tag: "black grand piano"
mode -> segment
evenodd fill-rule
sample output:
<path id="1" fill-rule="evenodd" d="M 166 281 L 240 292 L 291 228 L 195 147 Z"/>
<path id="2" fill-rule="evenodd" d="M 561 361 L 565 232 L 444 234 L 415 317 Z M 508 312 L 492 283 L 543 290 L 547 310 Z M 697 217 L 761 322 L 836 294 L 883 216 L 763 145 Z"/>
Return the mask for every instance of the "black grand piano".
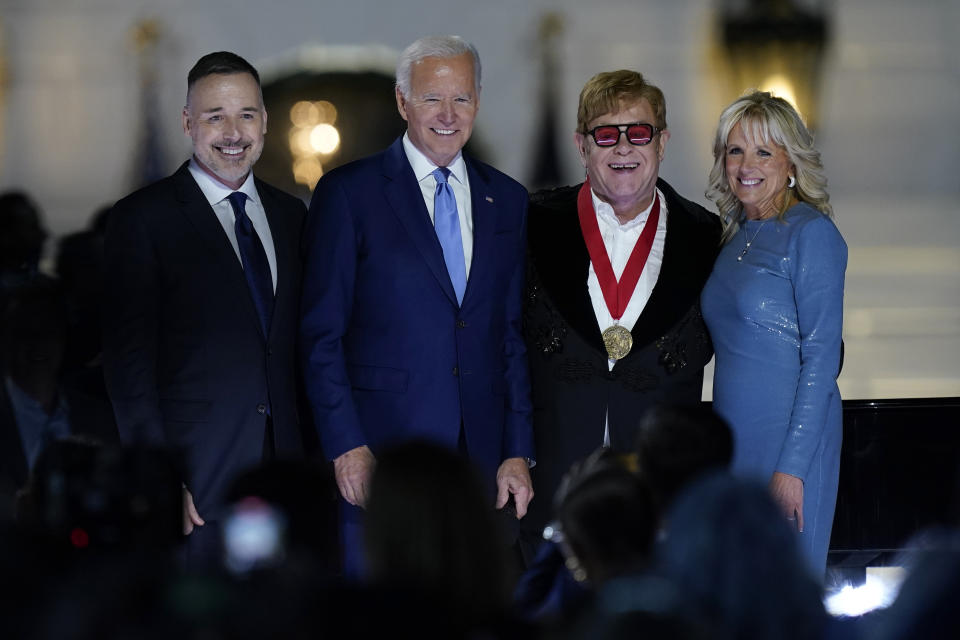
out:
<path id="1" fill-rule="evenodd" d="M 881 566 L 891 563 L 919 531 L 940 525 L 957 524 L 960 519 L 960 397 L 892 400 L 847 400 L 843 401 L 844 427 L 838 496 L 828 564 L 854 580 L 868 566 Z"/>

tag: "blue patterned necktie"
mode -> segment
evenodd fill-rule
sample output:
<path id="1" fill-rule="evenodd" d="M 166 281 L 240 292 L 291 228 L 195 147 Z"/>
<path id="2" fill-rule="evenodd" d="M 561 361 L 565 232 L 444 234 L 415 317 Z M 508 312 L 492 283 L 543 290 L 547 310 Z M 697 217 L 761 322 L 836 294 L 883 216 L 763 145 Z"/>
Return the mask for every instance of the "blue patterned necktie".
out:
<path id="1" fill-rule="evenodd" d="M 260 239 L 245 210 L 246 193 L 234 192 L 227 196 L 235 215 L 235 231 L 242 264 L 245 277 L 260 320 L 264 336 L 269 336 L 274 297 L 272 277 L 267 256 Z"/>
<path id="2" fill-rule="evenodd" d="M 458 304 L 462 303 L 467 280 L 466 274 L 464 252 L 457 206 L 453 191 L 447 180 L 451 170 L 445 167 L 441 167 L 432 172 L 436 180 L 436 187 L 434 203 L 434 218 L 435 230 L 442 249 L 447 269 L 457 298 Z"/>

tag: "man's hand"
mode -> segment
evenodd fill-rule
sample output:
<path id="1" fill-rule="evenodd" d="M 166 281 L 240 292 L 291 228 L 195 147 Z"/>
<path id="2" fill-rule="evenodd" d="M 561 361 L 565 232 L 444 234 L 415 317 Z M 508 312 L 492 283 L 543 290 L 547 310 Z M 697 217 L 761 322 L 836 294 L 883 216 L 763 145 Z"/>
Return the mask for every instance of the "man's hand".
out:
<path id="1" fill-rule="evenodd" d="M 504 460 L 498 469 L 496 479 L 498 491 L 496 508 L 500 509 L 505 506 L 511 493 L 514 497 L 517 519 L 524 517 L 527 511 L 527 507 L 534 495 L 528 464 L 524 458 L 517 457 Z"/>
<path id="2" fill-rule="evenodd" d="M 803 532 L 803 482 L 800 478 L 781 472 L 774 472 L 769 485 L 771 493 L 791 524 L 795 524 L 799 532 Z"/>
<path id="3" fill-rule="evenodd" d="M 334 469 L 336 482 L 341 494 L 347 502 L 353 505 L 365 508 L 371 478 L 376 462 L 375 458 L 368 446 L 364 445 L 348 451 L 334 459 Z"/>
<path id="4" fill-rule="evenodd" d="M 185 486 L 182 488 L 183 500 L 183 533 L 185 536 L 191 534 L 195 526 L 203 526 L 205 523 L 196 510 L 192 496 L 189 490 Z"/>

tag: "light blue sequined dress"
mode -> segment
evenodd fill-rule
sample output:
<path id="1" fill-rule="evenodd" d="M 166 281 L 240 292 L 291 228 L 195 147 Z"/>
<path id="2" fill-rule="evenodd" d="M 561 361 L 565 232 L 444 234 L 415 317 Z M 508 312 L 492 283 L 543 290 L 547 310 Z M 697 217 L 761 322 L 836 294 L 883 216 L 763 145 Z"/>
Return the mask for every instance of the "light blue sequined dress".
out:
<path id="1" fill-rule="evenodd" d="M 735 436 L 734 473 L 768 482 L 775 470 L 799 477 L 804 481 L 804 530 L 799 540 L 812 570 L 822 577 L 825 566 L 836 501 L 842 431 L 841 400 L 836 381 L 840 360 L 843 292 L 847 250 L 845 242 L 831 220 L 803 202 L 786 211 L 785 220 L 747 221 L 720 253 L 701 295 L 702 310 L 716 353 L 713 393 L 714 409 L 729 422 Z M 751 247 L 740 258 L 749 239 Z"/>

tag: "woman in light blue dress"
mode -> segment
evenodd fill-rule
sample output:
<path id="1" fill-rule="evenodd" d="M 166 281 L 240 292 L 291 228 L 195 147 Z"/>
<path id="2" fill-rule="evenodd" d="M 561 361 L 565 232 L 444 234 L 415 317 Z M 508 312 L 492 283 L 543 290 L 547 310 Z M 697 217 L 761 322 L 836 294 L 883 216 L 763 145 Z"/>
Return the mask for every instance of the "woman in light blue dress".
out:
<path id="1" fill-rule="evenodd" d="M 713 395 L 714 409 L 728 421 L 735 434 L 734 473 L 766 482 L 787 519 L 795 525 L 811 570 L 823 579 L 836 501 L 842 431 L 841 400 L 836 381 L 840 365 L 843 290 L 847 247 L 833 222 L 820 155 L 799 115 L 787 101 L 756 91 L 735 101 L 721 115 L 714 147 L 715 161 L 707 194 L 717 205 L 725 224 L 722 249 L 701 296 L 702 309 L 716 352 Z"/>

